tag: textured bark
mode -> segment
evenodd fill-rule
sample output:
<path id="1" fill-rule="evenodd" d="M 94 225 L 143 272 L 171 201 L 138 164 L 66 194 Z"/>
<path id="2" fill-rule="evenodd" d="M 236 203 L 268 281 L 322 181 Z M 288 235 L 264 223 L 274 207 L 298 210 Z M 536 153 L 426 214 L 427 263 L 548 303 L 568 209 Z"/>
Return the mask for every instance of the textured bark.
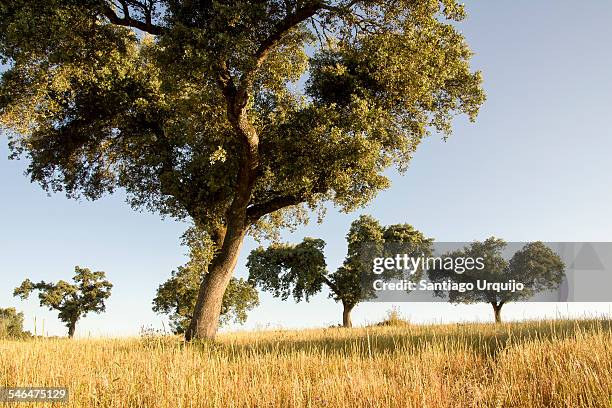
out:
<path id="1" fill-rule="evenodd" d="M 203 340 L 214 340 L 218 327 L 224 293 L 231 279 L 250 222 L 255 221 L 248 218 L 247 211 L 259 167 L 259 154 L 258 150 L 259 140 L 257 132 L 248 119 L 246 108 L 248 97 L 248 89 L 244 88 L 237 89 L 224 61 L 220 61 L 219 65 L 221 70 L 219 80 L 224 95 L 227 103 L 227 116 L 242 144 L 242 149 L 235 190 L 235 195 L 231 205 L 225 214 L 227 226 L 217 238 L 213 237 L 216 241 L 220 251 L 213 259 L 200 287 L 196 304 L 190 326 L 185 335 L 187 342 L 194 339 Z"/>
<path id="2" fill-rule="evenodd" d="M 200 287 L 196 304 L 192 320 L 189 328 L 186 333 L 186 340 L 201 339 L 214 340 L 218 327 L 223 297 L 234 271 L 246 232 L 246 228 L 239 228 L 235 229 L 228 229 L 223 241 L 223 245 L 218 255 L 214 258 L 206 275 Z"/>
<path id="3" fill-rule="evenodd" d="M 343 327 L 347 328 L 351 328 L 352 326 L 351 312 L 354 306 L 355 305 L 345 304 L 343 302 Z"/>

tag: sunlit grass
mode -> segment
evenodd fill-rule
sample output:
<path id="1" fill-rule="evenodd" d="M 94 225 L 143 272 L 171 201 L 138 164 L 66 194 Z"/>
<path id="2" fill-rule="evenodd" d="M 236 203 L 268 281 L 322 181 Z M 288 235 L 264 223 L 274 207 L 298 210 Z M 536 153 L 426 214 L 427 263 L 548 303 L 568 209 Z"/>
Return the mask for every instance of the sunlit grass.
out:
<path id="1" fill-rule="evenodd" d="M 610 407 L 612 392 L 612 321 L 600 319 L 580 321 L 569 320 L 504 324 L 414 325 L 292 331 L 263 331 L 222 334 L 217 343 L 187 344 L 174 337 L 75 340 L 57 339 L 0 342 L 0 386 L 66 386 L 71 390 L 70 404 L 57 406 L 86 407 L 360 407 Z"/>

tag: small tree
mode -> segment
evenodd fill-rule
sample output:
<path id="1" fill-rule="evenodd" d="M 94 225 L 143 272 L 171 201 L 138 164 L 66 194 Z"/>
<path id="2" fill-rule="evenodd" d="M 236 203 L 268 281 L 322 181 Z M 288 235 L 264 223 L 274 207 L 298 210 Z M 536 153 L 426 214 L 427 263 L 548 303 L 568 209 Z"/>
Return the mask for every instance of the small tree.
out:
<path id="1" fill-rule="evenodd" d="M 351 311 L 359 302 L 373 298 L 376 294 L 370 281 L 376 277 L 372 271 L 372 258 L 401 252 L 413 255 L 429 254 L 432 241 L 408 224 L 394 225 L 384 228 L 371 216 L 361 216 L 358 220 L 354 221 L 347 236 L 348 252 L 344 262 L 335 272 L 329 274 L 323 252 L 325 243 L 322 239 L 305 238 L 302 243 L 296 245 L 282 244 L 274 244 L 266 249 L 262 247 L 253 250 L 249 256 L 247 265 L 250 271 L 249 280 L 264 289 L 283 299 L 293 296 L 296 301 L 309 300 L 309 297 L 321 291 L 323 286 L 327 286 L 330 291 L 330 297 L 343 304 L 343 327 L 352 327 Z M 400 271 L 390 271 L 379 276 L 386 280 L 395 276 Z"/>
<path id="2" fill-rule="evenodd" d="M 106 278 L 105 273 L 101 271 L 93 272 L 88 269 L 75 266 L 74 285 L 60 279 L 56 284 L 43 282 L 34 283 L 27 279 L 18 287 L 14 291 L 14 296 L 18 296 L 23 299 L 27 299 L 34 290 L 39 291 L 40 305 L 59 312 L 58 318 L 67 325 L 69 337 L 73 338 L 78 320 L 90 313 L 100 313 L 105 311 L 105 300 L 110 297 L 112 285 Z"/>
<path id="3" fill-rule="evenodd" d="M 18 338 L 29 337 L 31 333 L 23 331 L 23 324 L 24 318 L 23 313 L 20 312 L 18 313 L 15 308 L 5 308 L 7 309 L 0 308 L 0 338 Z"/>
<path id="4" fill-rule="evenodd" d="M 433 282 L 449 281 L 459 283 L 470 283 L 474 285 L 474 290 L 464 291 L 436 291 L 436 295 L 442 297 L 447 296 L 451 303 L 471 303 L 486 302 L 492 305 L 496 324 L 501 322 L 501 308 L 509 302 L 528 299 L 539 292 L 558 288 L 564 277 L 565 265 L 557 254 L 541 242 L 528 243 L 520 250 L 515 253 L 509 261 L 504 258 L 502 253 L 507 245 L 505 241 L 492 237 L 482 242 L 474 242 L 461 250 L 451 252 L 444 256 L 455 258 L 475 258 L 481 257 L 485 260 L 483 270 L 472 269 L 460 274 L 451 269 L 437 268 L 428 271 L 429 279 Z M 524 285 L 524 289 L 520 291 L 479 290 L 477 286 L 478 280 L 493 283 L 502 283 L 514 280 Z"/>

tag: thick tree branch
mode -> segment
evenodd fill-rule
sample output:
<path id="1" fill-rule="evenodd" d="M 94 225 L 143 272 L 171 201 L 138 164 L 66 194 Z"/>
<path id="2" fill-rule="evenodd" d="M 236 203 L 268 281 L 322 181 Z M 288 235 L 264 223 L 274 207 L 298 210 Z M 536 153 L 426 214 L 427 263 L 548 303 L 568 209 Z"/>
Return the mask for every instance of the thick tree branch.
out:
<path id="1" fill-rule="evenodd" d="M 247 217 L 251 222 L 255 222 L 264 216 L 280 209 L 301 203 L 306 195 L 304 194 L 296 194 L 292 195 L 287 195 L 274 198 L 266 202 L 250 206 L 247 210 Z"/>
<path id="2" fill-rule="evenodd" d="M 293 13 L 288 15 L 280 22 L 277 25 L 268 38 L 262 42 L 255 54 L 257 67 L 261 64 L 274 46 L 278 43 L 287 32 L 302 22 L 315 15 L 324 5 L 323 1 L 317 0 L 308 3 L 300 7 Z"/>
<path id="3" fill-rule="evenodd" d="M 137 29 L 153 35 L 162 35 L 166 30 L 162 27 L 152 23 L 151 15 L 151 11 L 147 9 L 143 11 L 146 17 L 146 21 L 145 22 L 134 19 L 130 16 L 129 9 L 127 2 L 121 1 L 123 8 L 123 17 L 119 17 L 113 8 L 105 1 L 102 4 L 102 14 L 113 24 Z"/>
<path id="4" fill-rule="evenodd" d="M 279 196 L 273 198 L 267 201 L 250 206 L 247 210 L 247 218 L 253 223 L 258 221 L 262 217 L 273 212 L 284 208 L 302 203 L 309 196 L 316 194 L 323 194 L 327 192 L 327 186 L 326 179 L 330 175 L 323 175 L 316 182 L 316 187 L 311 190 L 306 190 L 304 189 L 296 193 Z"/>
<path id="5" fill-rule="evenodd" d="M 339 288 L 326 276 L 322 274 L 322 278 L 324 282 L 336 296 L 340 297 L 341 296 Z"/>
<path id="6" fill-rule="evenodd" d="M 271 33 L 259 46 L 254 55 L 255 59 L 254 67 L 243 75 L 240 82 L 239 95 L 245 97 L 253 83 L 256 71 L 263 63 L 271 51 L 283 37 L 288 32 L 293 28 L 314 15 L 323 8 L 324 4 L 323 0 L 315 0 L 298 7 L 295 12 L 287 15 L 283 20 L 279 22 Z"/>

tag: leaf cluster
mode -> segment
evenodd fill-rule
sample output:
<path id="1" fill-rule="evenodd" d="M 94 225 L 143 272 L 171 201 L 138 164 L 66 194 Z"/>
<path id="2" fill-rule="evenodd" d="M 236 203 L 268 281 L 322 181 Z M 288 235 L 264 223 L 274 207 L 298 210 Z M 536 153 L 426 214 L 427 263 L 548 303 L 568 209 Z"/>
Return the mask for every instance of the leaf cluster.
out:
<path id="1" fill-rule="evenodd" d="M 23 330 L 24 315 L 20 312 L 17 312 L 14 308 L 0 308 L 0 339 L 6 338 L 19 339 L 30 337 L 30 333 Z"/>
<path id="2" fill-rule="evenodd" d="M 436 295 L 440 297 L 448 297 L 449 301 L 455 303 L 473 303 L 482 302 L 499 304 L 528 299 L 537 293 L 558 288 L 565 276 L 565 265 L 558 255 L 542 242 L 527 243 L 508 260 L 503 253 L 508 244 L 502 239 L 492 237 L 482 242 L 476 241 L 460 250 L 450 252 L 443 256 L 453 258 L 483 258 L 485 267 L 481 270 L 471 269 L 460 274 L 450 269 L 434 268 L 428 271 L 429 279 L 433 282 L 449 281 L 460 283 L 474 283 L 475 290 L 462 292 L 458 291 L 450 291 L 446 293 L 437 290 Z M 478 290 L 476 284 L 477 280 L 485 280 L 492 283 L 504 283 L 512 280 L 524 284 L 524 290 L 512 292 L 507 291 L 499 292 L 491 290 Z"/>

